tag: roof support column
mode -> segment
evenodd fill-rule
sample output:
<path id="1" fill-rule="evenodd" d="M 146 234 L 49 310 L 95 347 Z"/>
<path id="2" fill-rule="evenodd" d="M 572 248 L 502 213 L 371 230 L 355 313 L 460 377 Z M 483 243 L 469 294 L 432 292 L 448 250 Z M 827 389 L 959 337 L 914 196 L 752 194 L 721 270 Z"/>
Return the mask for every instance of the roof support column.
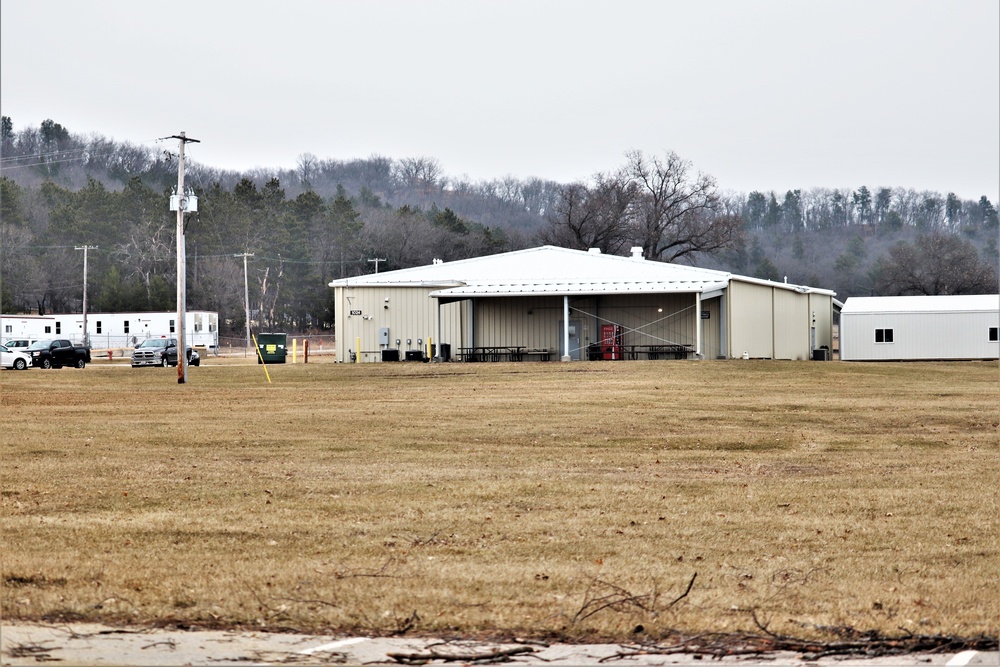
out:
<path id="1" fill-rule="evenodd" d="M 728 346 L 728 336 L 726 310 L 726 306 L 728 298 L 728 290 L 719 300 L 719 305 L 720 319 L 718 324 L 720 340 L 720 347 L 718 354 L 728 359 L 731 355 Z"/>
<path id="2" fill-rule="evenodd" d="M 436 319 L 435 336 L 436 346 L 433 360 L 437 362 L 443 361 L 441 334 L 441 303 L 440 299 L 435 299 L 436 307 Z"/>
<path id="3" fill-rule="evenodd" d="M 563 348 L 564 354 L 561 358 L 561 361 L 568 362 L 572 359 L 569 348 L 569 309 L 569 295 L 564 295 L 563 312 L 564 317 L 563 336 Z"/>
<path id="4" fill-rule="evenodd" d="M 696 331 L 695 352 L 695 359 L 702 359 L 702 307 L 701 292 L 696 292 L 695 295 L 695 327 Z"/>

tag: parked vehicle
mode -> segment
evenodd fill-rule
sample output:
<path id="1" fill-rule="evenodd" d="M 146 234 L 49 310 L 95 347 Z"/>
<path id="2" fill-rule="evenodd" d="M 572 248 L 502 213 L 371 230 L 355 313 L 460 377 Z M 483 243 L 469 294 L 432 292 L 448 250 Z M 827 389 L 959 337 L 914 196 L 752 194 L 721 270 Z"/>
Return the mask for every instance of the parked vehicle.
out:
<path id="1" fill-rule="evenodd" d="M 5 346 L 0 346 L 0 367 L 18 370 L 24 370 L 31 365 L 31 357 L 26 353 L 16 350 L 12 350 Z"/>
<path id="2" fill-rule="evenodd" d="M 27 352 L 30 356 L 32 365 L 46 369 L 70 366 L 81 369 L 91 361 L 90 348 L 83 346 L 74 346 L 68 339 L 47 339 L 37 341 L 28 347 Z"/>
<path id="3" fill-rule="evenodd" d="M 34 341 L 34 339 L 29 339 L 25 338 L 23 339 L 12 339 L 5 342 L 2 346 L 14 351 L 25 351 Z"/>
<path id="4" fill-rule="evenodd" d="M 175 338 L 153 338 L 142 341 L 131 353 L 131 364 L 133 368 L 147 366 L 161 366 L 165 367 L 177 365 L 177 342 Z M 188 345 L 186 353 L 189 365 L 200 366 L 200 355 Z"/>

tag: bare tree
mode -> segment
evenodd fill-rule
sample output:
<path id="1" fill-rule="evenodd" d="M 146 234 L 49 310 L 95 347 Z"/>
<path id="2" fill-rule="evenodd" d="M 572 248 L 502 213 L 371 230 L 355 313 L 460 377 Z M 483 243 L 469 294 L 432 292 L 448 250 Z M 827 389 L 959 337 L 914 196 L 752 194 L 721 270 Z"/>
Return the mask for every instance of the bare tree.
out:
<path id="1" fill-rule="evenodd" d="M 123 276 L 128 278 L 137 277 L 145 287 L 147 299 L 152 300 L 153 278 L 158 275 L 169 275 L 176 260 L 176 254 L 173 230 L 170 224 L 161 218 L 152 218 L 145 220 L 140 220 L 130 227 L 127 240 L 114 246 L 111 253 L 112 258 L 121 271 Z"/>
<path id="2" fill-rule="evenodd" d="M 425 157 L 417 157 L 415 158 L 404 158 L 398 161 L 396 168 L 396 174 L 399 181 L 406 187 L 420 190 L 427 194 L 440 190 L 444 185 L 444 173 L 440 164 L 436 159 Z"/>
<path id="3" fill-rule="evenodd" d="M 317 172 L 319 160 L 313 153 L 303 153 L 298 156 L 296 170 L 299 181 L 303 188 L 310 190 L 313 186 L 313 180 Z"/>
<path id="4" fill-rule="evenodd" d="M 887 257 L 880 258 L 875 269 L 875 289 L 880 295 L 920 295 L 985 294 L 994 293 L 997 289 L 997 273 L 989 263 L 981 261 L 974 245 L 952 234 L 941 232 L 930 232 L 917 238 L 913 244 L 903 241 L 898 243 L 890 249 Z"/>
<path id="5" fill-rule="evenodd" d="M 595 176 L 596 182 L 591 188 L 579 182 L 560 188 L 553 210 L 547 216 L 548 225 L 540 234 L 541 242 L 582 250 L 597 248 L 606 253 L 616 254 L 630 241 L 630 213 L 636 198 L 637 186 L 632 182 L 619 176 L 599 175 Z"/>
<path id="6" fill-rule="evenodd" d="M 690 175 L 691 164 L 670 151 L 664 158 L 648 158 L 639 151 L 627 153 L 627 163 L 622 173 L 633 182 L 638 189 L 633 220 L 633 233 L 646 258 L 669 261 L 700 252 L 711 253 L 730 247 L 742 231 L 741 220 L 736 216 L 715 214 L 720 203 L 714 178 L 704 174 Z"/>

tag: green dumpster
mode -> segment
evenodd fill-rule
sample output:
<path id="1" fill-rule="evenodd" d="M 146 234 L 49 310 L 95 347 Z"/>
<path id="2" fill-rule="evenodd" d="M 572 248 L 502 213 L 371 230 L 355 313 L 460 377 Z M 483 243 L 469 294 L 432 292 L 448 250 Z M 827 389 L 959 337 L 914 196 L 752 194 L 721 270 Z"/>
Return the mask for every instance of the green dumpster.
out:
<path id="1" fill-rule="evenodd" d="M 274 363 L 286 363 L 287 349 L 287 334 L 283 333 L 262 333 L 257 334 L 258 360 L 258 364 L 263 363 L 271 364 Z"/>

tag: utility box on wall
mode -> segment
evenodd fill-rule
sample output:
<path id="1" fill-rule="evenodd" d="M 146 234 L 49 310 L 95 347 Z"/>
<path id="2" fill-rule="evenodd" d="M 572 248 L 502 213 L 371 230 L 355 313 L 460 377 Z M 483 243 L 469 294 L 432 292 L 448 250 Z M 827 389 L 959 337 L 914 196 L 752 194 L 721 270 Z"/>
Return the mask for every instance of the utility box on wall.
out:
<path id="1" fill-rule="evenodd" d="M 390 342 L 390 329 L 387 327 L 383 327 L 379 329 L 379 344 L 381 345 L 388 346 Z"/>

